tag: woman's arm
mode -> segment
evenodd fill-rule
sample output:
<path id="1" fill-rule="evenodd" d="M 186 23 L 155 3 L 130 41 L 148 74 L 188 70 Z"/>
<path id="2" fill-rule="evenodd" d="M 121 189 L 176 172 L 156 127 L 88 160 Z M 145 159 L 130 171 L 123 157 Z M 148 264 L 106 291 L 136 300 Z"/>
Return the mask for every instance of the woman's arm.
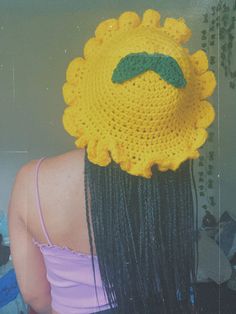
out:
<path id="1" fill-rule="evenodd" d="M 16 175 L 15 182 L 12 191 L 8 212 L 11 253 L 18 283 L 21 292 L 26 303 L 30 305 L 38 314 L 51 314 L 51 303 L 50 286 L 46 277 L 46 271 L 42 255 L 40 251 L 32 242 L 32 238 L 27 229 L 27 213 L 30 209 L 28 203 L 28 193 L 31 193 L 30 189 L 33 185 L 33 174 L 35 167 L 35 160 L 22 167 Z"/>

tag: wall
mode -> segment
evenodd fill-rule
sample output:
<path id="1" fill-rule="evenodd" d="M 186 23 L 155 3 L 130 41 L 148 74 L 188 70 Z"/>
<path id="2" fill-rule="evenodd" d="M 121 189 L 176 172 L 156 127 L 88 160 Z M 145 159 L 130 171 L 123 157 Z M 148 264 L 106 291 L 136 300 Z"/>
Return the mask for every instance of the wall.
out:
<path id="1" fill-rule="evenodd" d="M 204 27 L 204 16 L 218 1 L 197 0 L 193 1 L 185 0 L 178 1 L 162 0 L 158 1 L 124 0 L 69 0 L 40 0 L 0 0 L 0 7 L 0 208 L 1 214 L 0 231 L 7 237 L 6 215 L 11 189 L 15 175 L 20 166 L 28 161 L 45 155 L 49 156 L 59 154 L 74 148 L 73 140 L 63 129 L 61 121 L 62 114 L 65 107 L 61 90 L 65 77 L 65 72 L 68 64 L 74 57 L 82 55 L 83 45 L 93 34 L 96 26 L 101 20 L 117 16 L 125 10 L 134 10 L 141 14 L 145 9 L 152 8 L 159 10 L 163 21 L 166 16 L 177 17 L 183 16 L 194 33 L 187 45 L 192 53 L 200 48 L 203 42 L 201 33 Z M 204 213 L 204 203 L 217 217 L 225 210 L 229 210 L 236 216 L 236 211 L 234 203 L 234 193 L 236 182 L 236 169 L 234 161 L 236 149 L 234 137 L 236 112 L 235 99 L 235 89 L 229 87 L 229 83 L 224 74 L 224 70 L 220 63 L 220 40 L 215 42 L 214 51 L 207 50 L 209 54 L 214 53 L 217 61 L 213 67 L 217 75 L 218 85 L 212 100 L 217 111 L 217 118 L 211 130 L 215 137 L 202 152 L 206 157 L 212 149 L 215 153 L 213 178 L 214 184 L 213 189 L 210 193 L 214 196 L 214 205 L 210 204 L 208 192 L 200 198 L 199 207 L 199 223 Z M 196 184 L 199 185 L 199 164 L 195 164 Z M 225 1 L 233 7 L 235 1 Z M 209 178 L 205 178 L 204 188 L 206 191 L 206 183 Z M 207 168 L 210 163 L 205 162 L 203 166 Z M 219 36 L 219 26 L 216 30 Z"/>

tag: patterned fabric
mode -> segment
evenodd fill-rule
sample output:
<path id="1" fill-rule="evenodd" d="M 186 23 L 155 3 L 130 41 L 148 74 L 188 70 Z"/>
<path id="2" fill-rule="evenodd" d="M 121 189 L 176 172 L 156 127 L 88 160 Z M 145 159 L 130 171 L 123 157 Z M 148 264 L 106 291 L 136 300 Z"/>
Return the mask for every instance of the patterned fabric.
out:
<path id="1" fill-rule="evenodd" d="M 12 269 L 5 274 L 5 275 L 0 278 L 0 308 L 6 305 L 17 297 L 19 290 L 16 279 L 15 271 Z"/>
<path id="2" fill-rule="evenodd" d="M 142 19 L 134 12 L 125 12 L 117 19 L 109 19 L 100 23 L 96 29 L 95 36 L 89 39 L 84 48 L 84 56 L 76 58 L 69 64 L 66 75 L 66 81 L 62 88 L 65 101 L 68 106 L 65 110 L 63 117 L 63 123 L 67 132 L 77 139 L 75 143 L 78 148 L 87 147 L 88 157 L 90 161 L 101 166 L 107 166 L 113 159 L 124 170 L 133 175 L 150 178 L 152 174 L 151 167 L 157 164 L 159 171 L 176 170 L 185 159 L 194 159 L 199 157 L 198 148 L 202 146 L 207 138 L 206 128 L 213 122 L 215 114 L 212 105 L 204 99 L 212 95 L 216 85 L 215 77 L 212 71 L 208 71 L 208 60 L 204 51 L 199 50 L 192 54 L 181 45 L 189 40 L 191 33 L 183 18 L 176 19 L 170 18 L 165 19 L 163 26 L 160 25 L 160 15 L 157 11 L 149 9 L 144 12 Z"/>

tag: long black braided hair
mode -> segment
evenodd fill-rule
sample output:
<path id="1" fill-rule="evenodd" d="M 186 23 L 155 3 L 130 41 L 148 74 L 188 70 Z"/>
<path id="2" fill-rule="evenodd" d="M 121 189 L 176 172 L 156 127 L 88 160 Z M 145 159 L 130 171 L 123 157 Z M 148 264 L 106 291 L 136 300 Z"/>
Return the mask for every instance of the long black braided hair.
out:
<path id="1" fill-rule="evenodd" d="M 112 161 L 108 166 L 102 167 L 89 162 L 86 151 L 85 156 L 85 188 L 86 210 L 90 247 L 94 272 L 94 264 L 92 240 L 95 243 L 102 283 L 111 308 L 119 309 L 115 313 L 124 314 L 136 313 L 141 314 L 172 314 L 197 313 L 196 306 L 196 258 L 197 239 L 195 235 L 194 202 L 192 191 L 192 161 L 186 161 L 175 171 L 159 172 L 156 166 L 152 168 L 153 178 L 149 179 L 139 176 L 133 176 L 120 169 L 119 165 Z M 93 229 L 94 237 L 92 237 L 91 224 Z"/>

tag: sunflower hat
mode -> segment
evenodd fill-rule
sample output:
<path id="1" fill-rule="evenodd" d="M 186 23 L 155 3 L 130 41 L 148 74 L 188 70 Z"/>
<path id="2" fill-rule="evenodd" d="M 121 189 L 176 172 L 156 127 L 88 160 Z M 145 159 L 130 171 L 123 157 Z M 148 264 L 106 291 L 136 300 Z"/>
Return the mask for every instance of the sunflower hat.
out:
<path id="1" fill-rule="evenodd" d="M 66 74 L 66 81 L 63 86 L 63 94 L 67 107 L 64 112 L 63 123 L 66 131 L 76 139 L 75 143 L 78 148 L 87 148 L 88 157 L 91 162 L 101 166 L 106 166 L 113 160 L 120 165 L 121 169 L 132 175 L 148 178 L 152 176 L 151 166 L 156 165 L 160 171 L 175 170 L 187 159 L 195 159 L 199 157 L 199 149 L 207 139 L 207 133 L 206 128 L 213 122 L 215 114 L 213 106 L 205 99 L 212 95 L 216 85 L 214 73 L 208 70 L 208 59 L 204 51 L 199 50 L 192 54 L 181 45 L 188 41 L 191 35 L 191 31 L 183 19 L 166 18 L 162 26 L 160 22 L 160 14 L 157 10 L 147 9 L 141 18 L 134 12 L 125 12 L 116 19 L 112 18 L 101 22 L 95 30 L 95 36 L 89 39 L 84 47 L 84 56 L 76 58 L 70 62 Z"/>

